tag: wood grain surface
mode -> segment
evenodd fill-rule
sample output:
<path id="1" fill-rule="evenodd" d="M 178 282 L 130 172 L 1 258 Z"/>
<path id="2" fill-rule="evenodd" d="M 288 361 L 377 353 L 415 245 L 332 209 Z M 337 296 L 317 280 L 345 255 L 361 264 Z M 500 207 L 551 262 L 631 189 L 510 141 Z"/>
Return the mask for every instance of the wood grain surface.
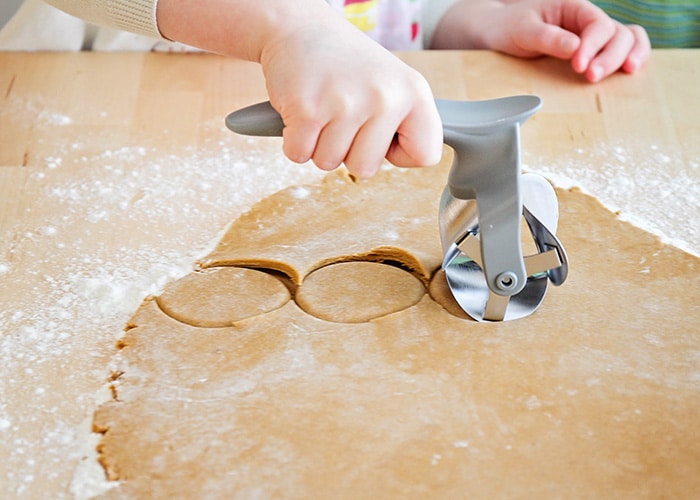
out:
<path id="1" fill-rule="evenodd" d="M 92 416 L 99 403 L 108 399 L 116 341 L 142 299 L 190 270 L 197 258 L 205 255 L 229 223 L 260 199 L 285 186 L 321 180 L 322 174 L 310 165 L 296 166 L 283 159 L 279 139 L 250 139 L 233 136 L 222 124 L 227 112 L 267 98 L 259 66 L 211 55 L 193 54 L 0 53 L 0 394 L 0 488 L 15 498 L 86 498 L 110 488 L 94 451 L 98 437 L 90 433 Z M 635 76 L 618 74 L 594 86 L 573 73 L 565 62 L 548 59 L 525 60 L 483 51 L 405 53 L 400 56 L 427 76 L 437 98 L 477 100 L 526 93 L 542 96 L 545 106 L 523 128 L 524 168 L 544 174 L 560 185 L 580 185 L 612 210 L 689 253 L 700 254 L 700 50 L 656 50 L 647 67 Z M 697 377 L 700 360 L 699 311 L 688 310 L 688 333 L 695 353 L 679 353 L 679 362 L 688 363 L 689 377 Z M 665 297 L 700 295 L 699 287 L 657 290 Z M 695 378 L 696 397 L 700 399 L 700 378 Z M 697 443 L 700 436 L 693 434 L 687 440 Z"/>

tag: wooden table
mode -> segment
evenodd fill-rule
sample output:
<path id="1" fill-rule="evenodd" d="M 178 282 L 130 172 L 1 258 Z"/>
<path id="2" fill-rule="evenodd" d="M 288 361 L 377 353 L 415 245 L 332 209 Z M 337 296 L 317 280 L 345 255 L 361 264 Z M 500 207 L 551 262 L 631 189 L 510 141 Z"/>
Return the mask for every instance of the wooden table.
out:
<path id="1" fill-rule="evenodd" d="M 110 396 L 105 384 L 113 369 L 114 342 L 145 295 L 157 292 L 167 282 L 188 272 L 196 258 L 204 255 L 230 222 L 261 198 L 287 185 L 321 180 L 322 174 L 311 166 L 293 166 L 281 156 L 279 139 L 248 139 L 235 136 L 223 128 L 223 118 L 229 111 L 266 98 L 261 73 L 256 65 L 205 55 L 103 54 L 4 54 L 0 54 L 0 371 L 0 485 L 7 494 L 35 498 L 85 497 L 104 488 L 103 472 L 96 459 L 97 436 L 90 434 L 92 412 Z M 546 59 L 520 60 L 489 52 L 433 52 L 405 54 L 401 57 L 427 75 L 437 98 L 476 100 L 530 92 L 544 98 L 544 108 L 523 128 L 524 168 L 543 173 L 559 184 L 580 185 L 625 217 L 694 254 L 700 254 L 700 86 L 700 50 L 655 51 L 649 66 L 636 76 L 616 75 L 597 85 L 586 84 L 562 62 Z M 699 350 L 695 351 L 696 396 L 700 399 Z M 689 318 L 689 332 L 699 336 L 697 310 Z M 687 435 L 697 459 L 700 435 Z M 689 291 L 659 290 L 664 295 Z M 624 477 L 626 464 L 615 464 Z"/>

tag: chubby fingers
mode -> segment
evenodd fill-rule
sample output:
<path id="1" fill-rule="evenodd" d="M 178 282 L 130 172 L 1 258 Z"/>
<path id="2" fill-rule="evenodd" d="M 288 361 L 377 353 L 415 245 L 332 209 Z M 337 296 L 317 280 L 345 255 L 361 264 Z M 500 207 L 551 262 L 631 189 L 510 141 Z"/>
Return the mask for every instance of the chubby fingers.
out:
<path id="1" fill-rule="evenodd" d="M 350 173 L 361 178 L 371 177 L 378 171 L 390 145 L 395 131 L 400 124 L 391 117 L 378 116 L 361 123 L 351 120 L 337 119 L 329 123 L 323 128 L 318 136 L 317 143 L 311 158 L 317 167 L 323 170 L 332 170 L 344 164 Z"/>
<path id="2" fill-rule="evenodd" d="M 581 30 L 579 36 L 581 40 L 579 47 L 571 60 L 571 65 L 574 71 L 578 73 L 585 73 L 591 69 L 591 64 L 598 54 L 615 39 L 617 31 L 617 23 L 607 16 L 602 16 L 590 20 L 590 22 L 583 22 L 584 26 Z"/>
<path id="3" fill-rule="evenodd" d="M 283 153 L 292 161 L 298 163 L 305 163 L 311 159 L 317 144 L 318 137 L 324 125 L 313 120 L 297 119 L 291 119 L 285 116 L 284 120 L 285 126 L 283 129 Z"/>
<path id="4" fill-rule="evenodd" d="M 441 120 L 432 96 L 414 100 L 409 112 L 398 119 L 390 114 L 376 116 L 367 121 L 359 130 L 344 162 L 349 171 L 359 177 L 370 177 L 378 171 L 384 158 L 394 165 L 400 167 L 423 167 L 437 164 L 441 160 L 443 139 Z"/>
<path id="5" fill-rule="evenodd" d="M 375 117 L 366 122 L 358 131 L 351 148 L 345 158 L 344 163 L 349 172 L 360 178 L 368 178 L 375 174 L 379 169 L 383 160 L 387 155 L 394 137 L 394 131 L 398 129 L 399 123 L 395 120 L 388 118 Z"/>
<path id="6" fill-rule="evenodd" d="M 647 32 L 642 26 L 636 25 L 628 25 L 627 27 L 633 34 L 635 42 L 626 59 L 622 66 L 623 71 L 630 73 L 634 73 L 644 66 L 648 60 L 651 54 L 651 43 Z"/>
<path id="7" fill-rule="evenodd" d="M 627 26 L 613 20 L 612 31 L 608 28 L 592 30 L 582 36 L 581 48 L 572 60 L 572 66 L 575 71 L 583 74 L 591 82 L 598 82 L 621 69 L 628 73 L 634 73 L 643 66 L 648 59 L 651 52 L 651 45 L 647 33 L 641 26 L 633 25 Z"/>
<path id="8" fill-rule="evenodd" d="M 379 169 L 384 158 L 398 166 L 426 166 L 438 163 L 442 153 L 442 126 L 432 95 L 428 92 L 427 97 L 420 97 L 384 106 L 380 105 L 367 106 L 364 110 L 359 104 L 356 109 L 346 105 L 335 108 L 321 118 L 313 118 L 314 114 L 310 113 L 298 118 L 293 115 L 285 120 L 283 151 L 288 158 L 299 164 L 311 160 L 322 170 L 332 170 L 343 164 L 355 176 L 365 178 L 374 175 Z"/>
<path id="9" fill-rule="evenodd" d="M 400 167 L 429 166 L 437 164 L 441 159 L 443 148 L 443 137 L 442 122 L 433 98 L 416 104 L 400 125 L 392 139 L 386 153 L 386 158 L 393 164 Z"/>
<path id="10" fill-rule="evenodd" d="M 526 17 L 511 30 L 510 37 L 514 45 L 500 49 L 513 55 L 523 57 L 533 57 L 541 55 L 546 55 L 567 60 L 571 59 L 580 44 L 580 39 L 576 34 L 555 24 L 549 23 L 535 17 Z"/>

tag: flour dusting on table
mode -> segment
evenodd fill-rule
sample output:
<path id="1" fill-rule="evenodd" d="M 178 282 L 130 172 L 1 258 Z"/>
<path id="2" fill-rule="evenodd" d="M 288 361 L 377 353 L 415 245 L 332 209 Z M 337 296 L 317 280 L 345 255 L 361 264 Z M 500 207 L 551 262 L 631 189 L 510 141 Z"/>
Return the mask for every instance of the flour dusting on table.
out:
<path id="1" fill-rule="evenodd" d="M 562 188 L 577 187 L 597 198 L 611 211 L 619 213 L 620 218 L 656 235 L 663 241 L 694 255 L 700 255 L 700 186 L 696 181 L 700 167 L 700 157 L 686 158 L 677 148 L 648 143 L 640 144 L 631 140 L 624 143 L 600 143 L 594 149 L 577 150 L 555 162 L 546 162 L 532 154 L 524 153 L 524 169 L 543 174 L 557 186 Z"/>
<path id="2" fill-rule="evenodd" d="M 13 225 L 0 236 L 6 244 L 0 252 L 0 286 L 17 292 L 9 306 L 0 309 L 0 362 L 3 366 L 3 379 L 0 385 L 0 439 L 11 444 L 11 454 L 0 461 L 0 481 L 12 497 L 42 491 L 40 485 L 54 482 L 53 492 L 66 489 L 65 470 L 74 471 L 71 492 L 76 498 L 88 498 L 109 486 L 96 459 L 95 442 L 90 435 L 91 414 L 105 396 L 95 389 L 106 382 L 116 339 L 120 337 L 127 321 L 147 295 L 159 293 L 165 284 L 190 272 L 196 260 L 207 254 L 229 224 L 258 200 L 290 185 L 318 181 L 324 174 L 310 165 L 298 166 L 282 157 L 279 141 L 256 141 L 236 137 L 225 130 L 221 139 L 209 141 L 202 148 L 170 148 L 164 152 L 155 147 L 131 146 L 94 153 L 94 145 L 104 138 L 87 136 L 79 142 L 47 146 L 51 153 L 31 159 L 20 194 L 28 198 L 24 213 L 15 214 Z M 47 109 L 39 114 L 39 125 L 63 127 L 74 123 L 70 117 Z"/>

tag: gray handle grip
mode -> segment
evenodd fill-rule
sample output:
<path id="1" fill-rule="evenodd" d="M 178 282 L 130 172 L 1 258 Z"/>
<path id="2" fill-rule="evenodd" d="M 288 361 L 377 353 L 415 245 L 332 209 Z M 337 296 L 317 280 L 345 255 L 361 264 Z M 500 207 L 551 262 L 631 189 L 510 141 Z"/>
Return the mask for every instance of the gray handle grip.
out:
<path id="1" fill-rule="evenodd" d="M 460 101 L 436 99 L 436 105 L 442 121 L 444 130 L 455 134 L 446 133 L 446 144 L 454 147 L 452 138 L 464 134 L 474 133 L 478 134 L 502 126 L 505 121 L 522 123 L 541 107 L 541 100 L 538 96 L 526 95 L 522 95 L 482 101 Z M 226 126 L 232 131 L 242 135 L 259 136 L 282 136 L 284 123 L 280 115 L 272 106 L 269 101 L 264 101 L 230 113 L 226 118 Z"/>
<path id="2" fill-rule="evenodd" d="M 284 125 L 282 118 L 279 114 L 272 106 L 268 100 L 230 113 L 226 118 L 226 126 L 233 132 L 244 135 L 257 136 L 282 136 Z"/>

